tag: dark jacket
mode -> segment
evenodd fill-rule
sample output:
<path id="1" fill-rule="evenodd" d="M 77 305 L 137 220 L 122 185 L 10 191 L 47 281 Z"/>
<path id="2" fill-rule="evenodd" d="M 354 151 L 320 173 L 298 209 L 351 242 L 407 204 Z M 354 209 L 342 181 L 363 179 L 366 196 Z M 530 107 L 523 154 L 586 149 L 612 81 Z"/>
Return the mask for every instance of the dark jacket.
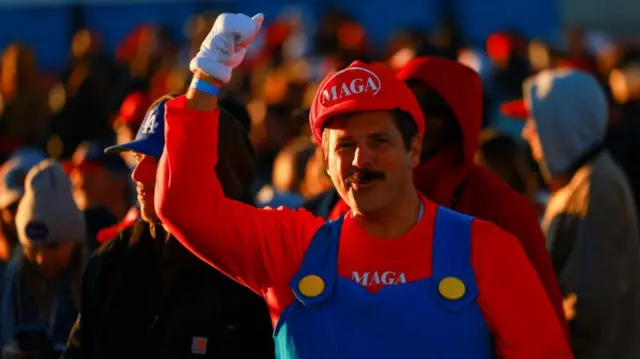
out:
<path id="1" fill-rule="evenodd" d="M 150 224 L 138 222 L 135 226 L 103 245 L 90 260 L 86 268 L 82 293 L 82 307 L 79 319 L 72 331 L 64 359 L 82 358 L 272 358 L 274 351 L 271 333 L 272 329 L 266 305 L 260 297 L 227 277 L 198 259 L 158 226 L 154 238 Z M 206 355 L 196 355 L 201 349 Z"/>

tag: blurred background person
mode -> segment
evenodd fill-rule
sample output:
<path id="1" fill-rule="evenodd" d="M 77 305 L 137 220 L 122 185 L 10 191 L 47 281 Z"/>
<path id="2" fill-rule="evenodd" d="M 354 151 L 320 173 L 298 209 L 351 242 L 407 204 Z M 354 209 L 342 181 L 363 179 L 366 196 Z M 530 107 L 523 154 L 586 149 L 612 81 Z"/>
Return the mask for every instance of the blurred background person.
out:
<path id="1" fill-rule="evenodd" d="M 111 137 L 98 140 L 88 141 L 81 143 L 73 154 L 71 160 L 63 163 L 66 171 L 71 179 L 74 199 L 86 218 L 87 228 L 86 246 L 92 253 L 98 246 L 97 233 L 102 229 L 117 223 L 125 217 L 132 204 L 132 189 L 129 182 L 129 169 L 121 156 L 107 156 L 103 150 L 114 143 Z"/>
<path id="2" fill-rule="evenodd" d="M 606 141 L 606 146 L 615 160 L 623 169 L 629 181 L 634 194 L 636 208 L 640 208 L 640 162 L 640 59 L 624 63 L 610 73 L 609 80 L 613 97 L 617 106 L 610 122 Z"/>
<path id="3" fill-rule="evenodd" d="M 480 136 L 480 143 L 478 151 L 475 156 L 475 163 L 488 169 L 499 177 L 508 184 L 511 188 L 527 197 L 533 203 L 537 203 L 536 197 L 538 188 L 537 179 L 528 161 L 524 147 L 510 136 L 500 133 L 494 130 L 488 129 L 483 132 Z"/>
<path id="4" fill-rule="evenodd" d="M 20 202 L 16 216 L 16 225 L 21 248 L 18 254 L 7 268 L 1 280 L 0 295 L 0 343 L 3 349 L 3 357 L 20 357 L 34 354 L 39 358 L 53 358 L 64 350 L 67 337 L 80 308 L 81 281 L 84 267 L 83 243 L 86 235 L 84 217 L 72 198 L 71 183 L 59 163 L 46 159 L 28 172 L 25 193 Z"/>
<path id="5" fill-rule="evenodd" d="M 0 168 L 0 277 L 12 256 L 18 244 L 18 233 L 15 220 L 19 203 L 25 191 L 25 178 L 30 169 L 41 161 L 46 158 L 46 154 L 38 149 L 31 147 L 25 147 L 15 151 L 9 156 L 9 160 L 4 163 Z"/>
<path id="6" fill-rule="evenodd" d="M 523 85 L 526 100 L 518 102 L 523 109 L 522 118 L 526 123 L 522 135 L 532 149 L 533 157 L 540 167 L 551 192 L 542 223 L 553 265 L 564 296 L 564 310 L 571 329 L 570 345 L 576 358 L 637 358 L 640 354 L 640 343 L 636 340 L 640 333 L 640 257 L 638 217 L 630 185 L 621 167 L 617 164 L 604 145 L 609 112 L 605 93 L 596 78 L 585 71 L 559 69 L 544 71 L 527 80 Z"/>
<path id="7" fill-rule="evenodd" d="M 0 73 L 1 74 L 0 89 L 0 162 L 4 161 L 10 153 L 22 146 L 43 146 L 45 132 L 48 126 L 49 111 L 45 86 L 41 82 L 34 51 L 23 44 L 13 43 L 6 47 L 2 53 Z"/>

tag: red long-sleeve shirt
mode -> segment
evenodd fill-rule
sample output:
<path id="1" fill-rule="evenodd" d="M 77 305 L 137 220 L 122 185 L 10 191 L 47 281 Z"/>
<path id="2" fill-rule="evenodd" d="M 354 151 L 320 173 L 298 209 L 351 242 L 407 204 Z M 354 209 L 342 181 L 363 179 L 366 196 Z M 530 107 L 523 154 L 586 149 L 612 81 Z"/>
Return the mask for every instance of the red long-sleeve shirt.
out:
<path id="1" fill-rule="evenodd" d="M 167 103 L 165 152 L 161 158 L 156 189 L 156 206 L 160 218 L 183 244 L 202 259 L 265 297 L 275 323 L 284 309 L 295 299 L 289 283 L 299 268 L 310 240 L 324 221 L 305 211 L 289 210 L 263 210 L 225 198 L 214 170 L 217 162 L 218 113 L 197 111 L 187 108 L 185 97 L 180 97 Z M 491 223 L 475 220 L 472 225 L 472 261 L 479 290 L 478 303 L 495 338 L 499 358 L 572 358 L 562 330 L 538 277 L 528 261 L 521 247 L 513 237 Z M 373 238 L 361 229 L 351 217 L 346 218 L 342 229 L 338 260 L 338 275 L 353 279 L 374 292 L 385 285 L 396 285 L 430 276 L 432 235 L 437 205 L 423 199 L 425 206 L 424 215 L 418 224 L 406 234 L 393 240 Z"/>

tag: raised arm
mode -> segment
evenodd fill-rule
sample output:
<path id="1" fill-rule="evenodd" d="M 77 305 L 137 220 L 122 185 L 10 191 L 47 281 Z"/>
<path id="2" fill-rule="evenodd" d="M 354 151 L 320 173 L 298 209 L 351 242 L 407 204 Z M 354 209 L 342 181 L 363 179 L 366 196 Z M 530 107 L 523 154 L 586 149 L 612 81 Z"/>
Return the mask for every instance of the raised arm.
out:
<path id="1" fill-rule="evenodd" d="M 196 57 L 191 63 L 191 69 L 194 73 L 194 80 L 187 94 L 167 103 L 166 116 L 165 149 L 159 164 L 155 199 L 158 216 L 181 243 L 203 260 L 216 267 L 257 292 L 263 292 L 277 281 L 288 281 L 298 268 L 307 245 L 318 227 L 323 224 L 323 220 L 303 211 L 283 210 L 260 210 L 248 205 L 225 198 L 220 182 L 215 172 L 216 166 L 225 166 L 224 158 L 235 154 L 218 154 L 218 136 L 237 136 L 237 131 L 219 132 L 228 127 L 220 123 L 217 96 L 218 89 L 229 81 L 232 69 L 241 62 L 245 52 L 261 26 L 263 15 L 257 15 L 252 19 L 242 14 L 222 14 L 218 18 Z"/>

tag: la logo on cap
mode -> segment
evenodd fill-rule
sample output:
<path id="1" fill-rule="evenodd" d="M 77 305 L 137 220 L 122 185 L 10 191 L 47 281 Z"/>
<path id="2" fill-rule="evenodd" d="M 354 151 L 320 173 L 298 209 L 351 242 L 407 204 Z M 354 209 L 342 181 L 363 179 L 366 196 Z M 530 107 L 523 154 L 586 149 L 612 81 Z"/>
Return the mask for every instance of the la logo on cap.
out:
<path id="1" fill-rule="evenodd" d="M 326 82 L 319 92 L 319 97 L 318 101 L 321 106 L 327 107 L 336 102 L 340 102 L 356 96 L 369 96 L 374 97 L 381 89 L 382 85 L 380 79 L 375 73 L 368 69 L 360 67 L 348 67 L 332 75 Z"/>
<path id="2" fill-rule="evenodd" d="M 157 107 L 154 107 L 150 112 L 142 126 L 142 134 L 154 134 L 159 124 L 157 123 L 156 119 L 157 111 Z"/>

